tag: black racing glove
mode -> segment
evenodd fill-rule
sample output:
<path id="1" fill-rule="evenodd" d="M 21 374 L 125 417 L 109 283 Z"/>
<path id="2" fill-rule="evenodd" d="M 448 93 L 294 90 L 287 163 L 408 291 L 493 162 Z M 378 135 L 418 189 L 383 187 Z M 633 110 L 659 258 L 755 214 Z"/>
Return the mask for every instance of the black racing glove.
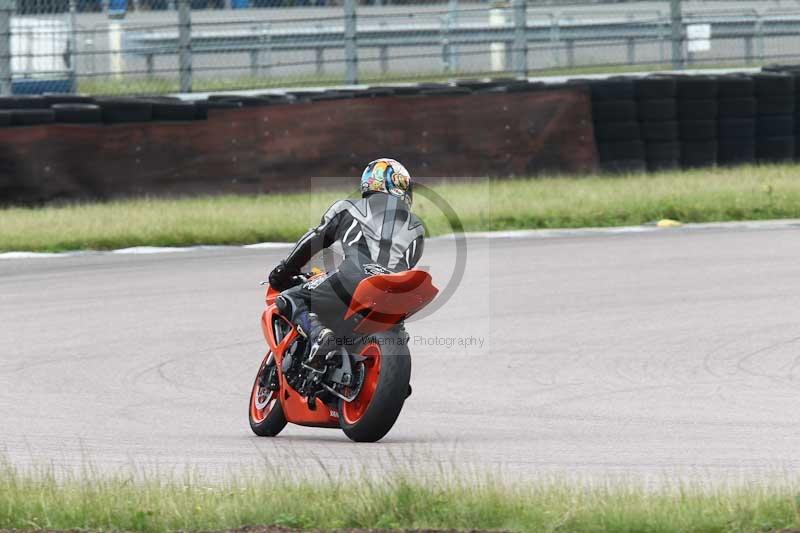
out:
<path id="1" fill-rule="evenodd" d="M 292 270 L 288 268 L 285 261 L 281 261 L 270 273 L 268 278 L 270 286 L 279 291 L 283 291 L 293 286 L 293 277 L 299 274 L 299 272 Z"/>

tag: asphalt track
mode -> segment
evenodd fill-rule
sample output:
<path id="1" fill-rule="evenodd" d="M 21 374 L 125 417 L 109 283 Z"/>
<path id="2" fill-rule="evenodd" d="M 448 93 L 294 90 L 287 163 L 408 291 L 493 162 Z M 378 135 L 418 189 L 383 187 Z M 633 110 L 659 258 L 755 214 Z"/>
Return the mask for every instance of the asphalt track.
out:
<path id="1" fill-rule="evenodd" d="M 749 480 L 770 476 L 791 476 L 800 466 L 800 244 L 800 229 L 787 226 L 765 230 L 681 230 L 543 238 L 470 238 L 465 278 L 451 299 L 433 315 L 411 324 L 414 392 L 393 431 L 379 444 L 353 444 L 340 431 L 290 427 L 277 439 L 255 438 L 247 427 L 246 408 L 252 378 L 264 349 L 257 321 L 264 301 L 258 281 L 284 251 L 231 248 L 156 255 L 100 255 L 0 261 L 0 448 L 14 466 L 53 465 L 59 469 L 91 466 L 101 472 L 134 469 L 176 474 L 189 469 L 205 476 L 263 472 L 263 465 L 286 465 L 303 474 L 374 472 L 409 467 L 415 472 L 488 472 L 515 479 L 560 476 L 594 478 Z M 442 286 L 452 270 L 452 241 L 430 242 L 424 260 Z"/>

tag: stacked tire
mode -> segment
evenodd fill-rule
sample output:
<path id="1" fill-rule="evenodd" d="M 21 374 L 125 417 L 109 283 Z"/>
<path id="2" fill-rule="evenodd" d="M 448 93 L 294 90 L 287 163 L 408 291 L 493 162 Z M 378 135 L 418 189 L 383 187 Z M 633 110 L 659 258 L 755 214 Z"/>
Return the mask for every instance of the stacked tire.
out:
<path id="1" fill-rule="evenodd" d="M 634 83 L 636 91 L 638 117 L 642 138 L 644 144 L 647 169 L 651 171 L 674 169 L 680 167 L 680 144 L 678 138 L 678 130 L 676 98 L 676 82 L 674 78 L 660 76 L 650 76 L 638 79 Z"/>
<path id="2" fill-rule="evenodd" d="M 725 165 L 751 164 L 755 161 L 756 153 L 756 122 L 757 102 L 754 96 L 754 83 L 752 78 L 747 75 L 734 74 L 721 76 L 717 79 L 718 89 L 718 136 L 719 140 L 718 155 L 718 164 Z"/>
<path id="3" fill-rule="evenodd" d="M 795 107 L 795 78 L 790 74 L 783 72 L 761 72 L 753 75 L 757 105 L 756 136 L 756 157 L 759 162 L 780 162 L 792 160 L 795 154 L 794 117 Z"/>
<path id="4" fill-rule="evenodd" d="M 594 129 L 598 152 L 601 171 L 620 173 L 644 171 L 646 167 L 644 145 L 637 116 L 637 106 L 633 79 L 625 77 L 612 77 L 607 79 L 590 82 Z"/>
<path id="5" fill-rule="evenodd" d="M 717 161 L 718 143 L 718 133 L 717 116 L 718 112 L 717 93 L 717 79 L 711 76 L 676 76 L 677 107 L 679 126 L 679 134 L 681 146 L 681 167 L 686 168 L 695 168 L 715 165 Z"/>

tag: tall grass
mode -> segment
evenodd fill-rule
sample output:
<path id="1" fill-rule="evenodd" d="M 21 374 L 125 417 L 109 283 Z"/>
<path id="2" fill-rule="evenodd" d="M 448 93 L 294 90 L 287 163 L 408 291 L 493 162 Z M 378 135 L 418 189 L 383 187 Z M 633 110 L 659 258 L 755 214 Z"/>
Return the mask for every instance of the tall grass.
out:
<path id="1" fill-rule="evenodd" d="M 755 532 L 800 526 L 800 490 L 788 485 L 709 489 L 685 486 L 655 490 L 621 486 L 585 486 L 563 482 L 511 485 L 484 479 L 449 481 L 418 480 L 411 474 L 394 474 L 380 481 L 361 478 L 321 481 L 290 481 L 268 476 L 213 484 L 190 478 L 173 481 L 91 476 L 62 479 L 51 475 L 21 475 L 8 466 L 0 474 L 0 528 L 65 530 L 69 529 L 161 532 L 222 530 L 247 525 L 279 525 L 303 528 L 385 528 L 490 529 L 524 531 L 694 533 Z"/>
<path id="2" fill-rule="evenodd" d="M 775 165 L 659 173 L 616 177 L 589 176 L 504 180 L 485 180 L 469 183 L 443 183 L 432 188 L 454 211 L 467 231 L 633 225 L 668 218 L 689 222 L 772 219 L 800 217 L 800 165 Z M 56 251 L 78 249 L 108 249 L 140 245 L 178 246 L 204 244 L 237 244 L 267 241 L 292 241 L 317 222 L 321 214 L 331 203 L 348 192 L 327 190 L 313 193 L 252 196 L 227 196 L 175 199 L 142 199 L 93 204 L 79 204 L 57 207 L 0 209 L 0 250 Z M 423 194 L 416 194 L 415 207 L 431 235 L 452 232 L 451 223 L 437 205 Z"/>

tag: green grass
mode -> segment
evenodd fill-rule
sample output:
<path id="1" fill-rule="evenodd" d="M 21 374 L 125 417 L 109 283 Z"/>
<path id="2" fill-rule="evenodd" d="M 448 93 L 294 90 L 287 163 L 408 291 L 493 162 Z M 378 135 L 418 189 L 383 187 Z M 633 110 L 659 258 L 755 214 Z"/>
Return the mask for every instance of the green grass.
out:
<path id="1" fill-rule="evenodd" d="M 342 73 L 334 74 L 281 76 L 251 75 L 216 78 L 195 77 L 193 81 L 193 92 L 210 92 L 297 87 L 327 87 L 343 85 L 345 81 Z M 78 92 L 82 94 L 100 95 L 155 94 L 180 93 L 177 71 L 173 77 L 154 76 L 150 77 L 124 77 L 119 79 L 98 77 L 83 77 L 78 80 Z M 504 77 L 514 76 L 514 72 L 456 72 L 452 73 L 432 72 L 400 72 L 384 74 L 368 71 L 360 74 L 359 84 L 385 84 L 415 82 L 443 82 L 465 78 Z M 577 76 L 585 74 L 622 74 L 632 72 L 646 72 L 672 70 L 672 63 L 652 63 L 654 64 L 611 65 L 591 65 L 571 67 L 559 67 L 529 71 L 529 77 L 557 76 Z M 686 69 L 696 69 L 734 68 L 756 65 L 747 65 L 741 62 L 728 62 L 730 63 L 688 64 Z"/>
<path id="2" fill-rule="evenodd" d="M 544 482 L 514 485 L 489 479 L 423 480 L 409 474 L 391 474 L 379 481 L 364 477 L 292 482 L 267 473 L 239 481 L 207 482 L 189 477 L 179 481 L 161 481 L 91 475 L 64 478 L 47 475 L 21 475 L 8 466 L 0 474 L 0 529 L 98 530 L 158 532 L 219 530 L 249 525 L 278 525 L 302 528 L 426 528 L 488 529 L 518 531 L 616 533 L 709 533 L 766 531 L 800 526 L 800 491 L 790 484 L 774 485 L 753 484 L 746 488 L 706 488 L 687 486 L 646 490 L 628 485 L 590 486 L 572 482 Z"/>
<path id="3" fill-rule="evenodd" d="M 452 207 L 467 231 L 636 225 L 666 218 L 689 222 L 800 218 L 800 165 L 775 165 L 646 174 L 621 177 L 563 177 L 508 180 L 484 180 L 473 183 L 443 183 L 432 188 Z M 322 212 L 344 193 L 331 190 L 304 194 L 208 197 L 179 199 L 143 199 L 94 204 L 80 204 L 57 207 L 0 209 L 0 250 L 57 251 L 79 249 L 109 249 L 140 245 L 178 246 L 204 244 L 238 244 L 268 241 L 293 241 L 311 226 L 317 224 Z M 425 223 L 430 236 L 453 231 L 445 215 L 421 192 L 416 196 L 415 209 Z"/>

